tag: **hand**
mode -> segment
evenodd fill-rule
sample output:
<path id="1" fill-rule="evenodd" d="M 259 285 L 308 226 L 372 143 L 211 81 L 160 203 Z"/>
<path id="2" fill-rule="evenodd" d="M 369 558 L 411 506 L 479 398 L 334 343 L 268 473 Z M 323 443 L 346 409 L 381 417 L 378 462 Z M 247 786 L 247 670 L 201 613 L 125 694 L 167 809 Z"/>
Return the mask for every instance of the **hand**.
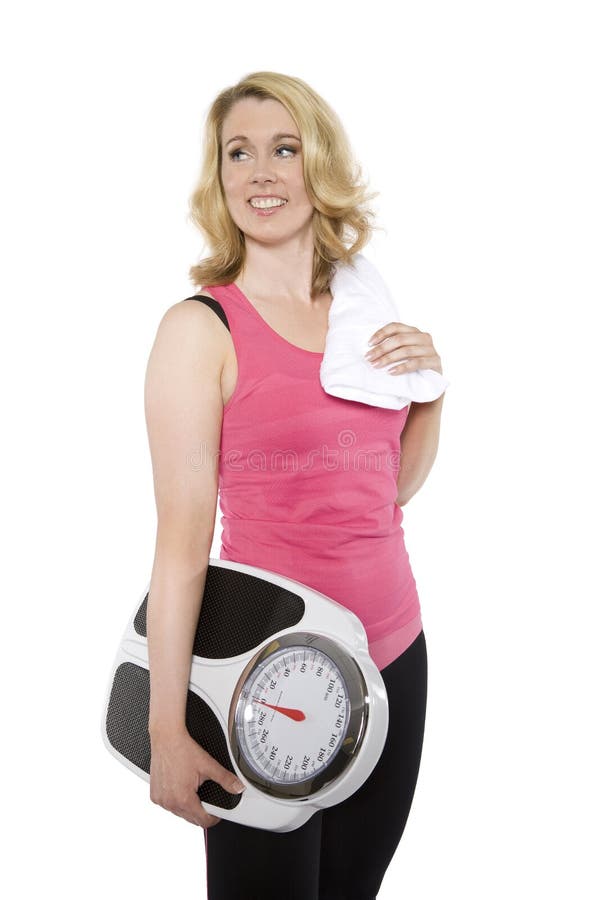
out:
<path id="1" fill-rule="evenodd" d="M 431 335 L 412 326 L 396 322 L 391 322 L 374 332 L 370 341 L 377 343 L 372 350 L 365 354 L 365 358 L 378 367 L 388 365 L 395 361 L 400 361 L 397 366 L 385 370 L 390 374 L 400 374 L 421 369 L 431 369 L 443 375 L 441 360 L 433 345 Z"/>
<path id="2" fill-rule="evenodd" d="M 224 767 L 191 737 L 186 729 L 183 733 L 166 734 L 151 738 L 150 799 L 175 814 L 184 818 L 191 823 L 207 828 L 219 823 L 221 819 L 207 812 L 200 801 L 197 791 L 199 786 L 207 779 L 213 780 L 230 793 L 237 793 L 237 778 L 234 773 Z"/>

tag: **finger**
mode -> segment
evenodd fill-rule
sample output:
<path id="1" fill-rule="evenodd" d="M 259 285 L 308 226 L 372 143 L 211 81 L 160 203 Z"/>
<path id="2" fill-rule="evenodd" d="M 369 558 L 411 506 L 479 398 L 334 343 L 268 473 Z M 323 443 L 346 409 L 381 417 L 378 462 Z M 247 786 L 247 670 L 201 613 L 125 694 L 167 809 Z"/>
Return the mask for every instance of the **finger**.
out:
<path id="1" fill-rule="evenodd" d="M 401 362 L 387 370 L 387 374 L 399 374 L 422 369 L 432 369 L 440 374 L 444 374 L 440 371 L 441 367 L 439 357 L 426 357 L 416 358 L 412 360 L 406 360 Z"/>
<path id="2" fill-rule="evenodd" d="M 195 825 L 202 825 L 201 818 L 190 811 L 185 807 L 180 807 L 172 810 L 172 812 L 178 816 Z"/>
<path id="3" fill-rule="evenodd" d="M 380 328 L 373 334 L 369 340 L 369 344 L 372 345 L 377 344 L 384 339 L 398 332 L 417 332 L 420 330 L 412 326 L 410 326 L 404 323 L 395 322 L 391 322 Z"/>
<path id="4" fill-rule="evenodd" d="M 430 348 L 426 348 L 422 345 L 411 345 L 409 346 L 394 346 L 386 351 L 376 352 L 373 356 L 367 355 L 368 361 L 377 366 L 387 365 L 392 362 L 414 357 L 430 357 L 432 352 L 427 352 Z"/>
<path id="5" fill-rule="evenodd" d="M 236 795 L 241 793 L 245 790 L 246 786 L 234 773 L 220 764 L 214 758 L 210 758 L 204 762 L 203 774 L 205 778 L 208 777 L 219 784 L 228 792 Z"/>
<path id="6" fill-rule="evenodd" d="M 211 827 L 219 823 L 221 819 L 217 817 L 207 813 L 206 812 L 202 818 L 190 817 L 189 820 L 191 823 L 199 826 L 204 828 Z"/>
<path id="7" fill-rule="evenodd" d="M 179 815 L 191 824 L 198 826 L 202 826 L 202 822 L 189 814 L 183 814 L 183 813 Z"/>
<path id="8" fill-rule="evenodd" d="M 221 820 L 207 812 L 204 808 L 196 793 L 195 800 L 192 797 L 189 802 L 175 810 L 176 814 L 190 822 L 192 824 L 204 827 L 208 824 L 214 824 Z"/>
<path id="9" fill-rule="evenodd" d="M 436 352 L 431 340 L 431 336 L 423 332 L 406 333 L 404 337 L 398 333 L 394 334 L 382 339 L 376 346 L 365 353 L 365 357 L 371 361 L 380 358 L 385 354 L 391 353 L 395 350 L 404 350 L 423 355 L 430 355 Z"/>

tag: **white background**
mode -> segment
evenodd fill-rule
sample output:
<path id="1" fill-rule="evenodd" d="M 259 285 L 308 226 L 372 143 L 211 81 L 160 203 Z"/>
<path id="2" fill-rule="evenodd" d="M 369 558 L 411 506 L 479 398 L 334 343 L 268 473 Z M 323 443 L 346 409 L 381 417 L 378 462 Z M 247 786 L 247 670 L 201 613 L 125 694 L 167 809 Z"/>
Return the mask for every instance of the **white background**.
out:
<path id="1" fill-rule="evenodd" d="M 198 170 L 203 119 L 216 93 L 253 70 L 276 70 L 305 79 L 338 111 L 373 190 L 382 227 L 367 250 L 394 290 L 406 323 L 431 332 L 451 384 L 446 393 L 438 458 L 425 485 L 404 509 L 405 537 L 419 590 L 429 657 L 429 697 L 421 772 L 408 824 L 379 894 L 380 899 L 598 898 L 598 747 L 597 350 L 599 215 L 598 31 L 592 2 L 317 3 L 23 2 L 2 14 L 0 56 L 2 83 L 2 258 L 3 580 L 2 705 L 4 720 L 2 807 L 5 828 L 3 878 L 12 883 L 7 896 L 72 898 L 205 896 L 203 830 L 151 803 L 148 785 L 106 753 L 99 725 L 108 675 L 122 630 L 150 575 L 155 538 L 155 506 L 143 406 L 144 371 L 158 323 L 168 306 L 196 292 L 186 273 L 205 252 L 199 234 L 187 220 L 187 204 Z M 219 555 L 219 517 L 212 552 Z"/>

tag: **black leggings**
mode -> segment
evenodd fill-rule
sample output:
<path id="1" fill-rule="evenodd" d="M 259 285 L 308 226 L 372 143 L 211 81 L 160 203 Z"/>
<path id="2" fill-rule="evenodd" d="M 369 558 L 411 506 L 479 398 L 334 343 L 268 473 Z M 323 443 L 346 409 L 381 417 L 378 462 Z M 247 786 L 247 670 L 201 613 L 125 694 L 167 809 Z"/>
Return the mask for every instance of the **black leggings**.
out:
<path id="1" fill-rule="evenodd" d="M 389 707 L 389 727 L 383 751 L 373 771 L 356 792 L 335 806 L 319 810 L 303 825 L 291 832 L 276 832 L 250 827 L 224 819 L 204 831 L 207 880 L 207 900 L 374 900 L 403 833 L 413 799 L 420 763 L 424 732 L 427 690 L 427 655 L 425 637 L 422 630 L 411 645 L 381 672 L 387 690 Z"/>

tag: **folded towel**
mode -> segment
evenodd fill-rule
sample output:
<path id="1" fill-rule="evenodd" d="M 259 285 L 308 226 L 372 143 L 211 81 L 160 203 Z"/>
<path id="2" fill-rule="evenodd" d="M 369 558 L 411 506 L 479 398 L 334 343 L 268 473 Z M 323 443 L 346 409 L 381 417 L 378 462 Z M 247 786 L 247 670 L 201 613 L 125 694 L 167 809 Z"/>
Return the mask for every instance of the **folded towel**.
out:
<path id="1" fill-rule="evenodd" d="M 370 348 L 368 341 L 374 332 L 393 321 L 400 321 L 398 308 L 384 280 L 373 263 L 358 252 L 352 257 L 353 265 L 341 262 L 334 264 L 334 274 L 330 284 L 332 299 L 328 320 L 328 329 L 323 359 L 320 368 L 320 381 L 325 391 L 334 396 L 392 409 L 401 409 L 412 401 L 425 402 L 438 398 L 450 383 L 444 376 L 432 369 L 422 369 L 400 374 L 389 374 L 388 368 L 399 363 L 399 359 L 386 367 L 376 368 L 363 356 Z"/>

